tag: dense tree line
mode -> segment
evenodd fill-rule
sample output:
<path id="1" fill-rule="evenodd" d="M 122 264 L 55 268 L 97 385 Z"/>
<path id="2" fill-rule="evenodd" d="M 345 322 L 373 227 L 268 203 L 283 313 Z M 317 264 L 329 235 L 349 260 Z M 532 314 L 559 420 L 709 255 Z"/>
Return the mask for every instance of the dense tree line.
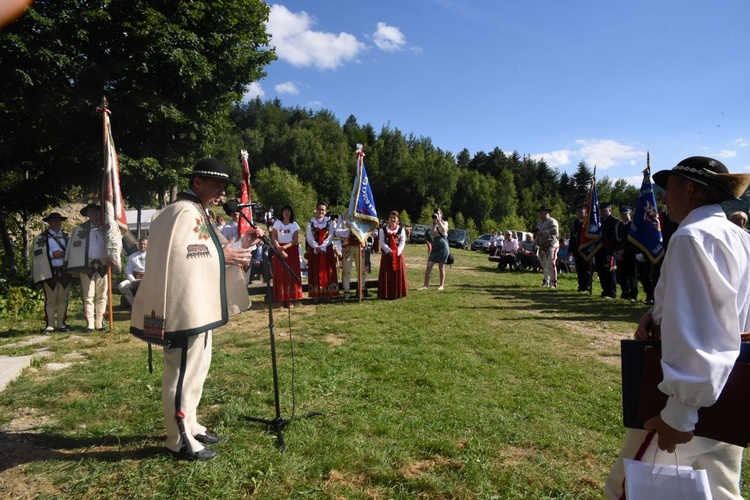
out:
<path id="1" fill-rule="evenodd" d="M 441 207 L 453 220 L 454 224 L 482 232 L 508 228 L 528 229 L 536 223 L 538 209 L 543 203 L 551 206 L 562 225 L 567 227 L 577 206 L 585 204 L 594 172 L 582 160 L 572 176 L 549 167 L 546 163 L 514 152 L 506 153 L 497 148 L 488 153 L 481 151 L 472 155 L 465 148 L 456 155 L 434 146 L 430 138 L 406 133 L 386 125 L 377 132 L 370 123 L 360 125 L 356 117 L 350 115 L 342 125 L 329 110 L 314 111 L 296 107 L 284 107 L 279 99 L 264 101 L 257 98 L 235 107 L 230 115 L 235 129 L 229 133 L 217 154 L 239 171 L 238 151 L 241 147 L 249 150 L 252 171 L 264 179 L 263 187 L 255 184 L 255 196 L 266 205 L 291 203 L 303 217 L 311 214 L 315 198 L 326 199 L 337 212 L 347 209 L 355 170 L 357 143 L 364 146 L 366 167 L 379 213 L 385 214 L 392 210 L 406 211 L 405 218 L 412 222 L 427 223 L 434 207 Z M 606 176 L 596 180 L 600 199 L 616 204 L 635 204 L 639 190 L 622 180 L 612 183 Z M 295 179 L 300 188 L 281 197 L 266 190 L 269 174 L 262 172 L 273 167 L 277 168 L 275 176 L 285 171 L 285 177 L 276 179 L 277 185 L 289 181 L 288 173 Z M 314 196 L 303 203 L 298 199 L 306 185 L 314 190 Z"/>

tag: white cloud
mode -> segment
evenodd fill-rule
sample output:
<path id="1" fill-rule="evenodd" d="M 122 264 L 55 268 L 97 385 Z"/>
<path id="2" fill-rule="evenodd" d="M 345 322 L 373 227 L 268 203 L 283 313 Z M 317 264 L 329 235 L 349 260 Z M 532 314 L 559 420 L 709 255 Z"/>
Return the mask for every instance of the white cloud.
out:
<path id="1" fill-rule="evenodd" d="M 304 11 L 297 13 L 292 12 L 282 5 L 275 4 L 271 6 L 267 30 L 272 36 L 271 43 L 276 49 L 276 53 L 279 58 L 297 67 L 307 67 L 311 66 L 321 69 L 334 69 L 348 62 L 355 60 L 360 53 L 365 49 L 365 44 L 361 42 L 353 35 L 344 32 L 337 34 L 311 30 L 317 21 Z"/>
<path id="2" fill-rule="evenodd" d="M 544 153 L 532 154 L 531 158 L 537 160 L 544 159 L 549 166 L 555 168 L 570 165 L 573 161 L 577 162 L 582 158 L 590 168 L 596 166 L 598 170 L 605 170 L 622 162 L 632 165 L 640 164 L 647 154 L 642 151 L 638 151 L 632 146 L 625 145 L 613 140 L 606 140 L 594 139 L 592 140 L 578 140 L 574 142 L 580 147 L 576 149 L 565 149 Z"/>
<path id="3" fill-rule="evenodd" d="M 254 82 L 247 86 L 246 91 L 244 95 L 242 100 L 246 103 L 258 97 L 262 99 L 265 95 L 265 91 L 264 91 L 261 86 L 258 82 Z"/>
<path id="4" fill-rule="evenodd" d="M 388 52 L 401 51 L 406 42 L 406 38 L 402 32 L 396 27 L 387 25 L 386 23 L 378 22 L 377 25 L 377 30 L 372 34 L 372 39 L 376 46 L 382 50 Z"/>
<path id="5" fill-rule="evenodd" d="M 575 141 L 580 147 L 578 151 L 580 157 L 586 161 L 587 165 L 591 166 L 596 165 L 598 169 L 605 170 L 616 165 L 622 161 L 638 160 L 646 157 L 646 152 L 642 151 L 638 151 L 632 146 L 625 145 L 613 140 L 595 140 L 579 140 Z"/>
<path id="6" fill-rule="evenodd" d="M 733 150 L 721 150 L 718 156 L 722 160 L 736 157 L 737 156 L 737 152 Z"/>
<path id="7" fill-rule="evenodd" d="M 642 175 L 637 175 L 639 176 L 635 176 L 623 177 L 627 184 L 634 186 L 639 187 L 642 185 L 644 176 Z"/>
<path id="8" fill-rule="evenodd" d="M 549 167 L 555 168 L 569 164 L 571 162 L 570 157 L 571 151 L 567 150 L 559 150 L 548 153 L 532 154 L 531 157 L 534 160 L 538 161 L 543 159 Z"/>
<path id="9" fill-rule="evenodd" d="M 744 147 L 748 146 L 748 140 L 744 138 L 738 138 L 731 142 L 735 145 L 740 147 Z"/>
<path id="10" fill-rule="evenodd" d="M 309 101 L 306 105 L 306 107 L 313 109 L 319 109 L 323 107 L 323 103 L 321 101 L 313 100 L 314 101 Z"/>
<path id="11" fill-rule="evenodd" d="M 300 93 L 296 85 L 292 82 L 285 82 L 275 86 L 275 91 L 280 94 L 287 94 L 296 95 Z"/>

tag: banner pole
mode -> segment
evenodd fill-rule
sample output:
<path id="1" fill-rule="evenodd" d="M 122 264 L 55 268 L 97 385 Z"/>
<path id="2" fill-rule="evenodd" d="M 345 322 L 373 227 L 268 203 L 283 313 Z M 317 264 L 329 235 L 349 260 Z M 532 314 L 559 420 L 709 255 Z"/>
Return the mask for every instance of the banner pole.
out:
<path id="1" fill-rule="evenodd" d="M 104 95 L 100 106 L 102 111 L 103 137 L 103 151 L 102 180 L 100 190 L 100 202 L 102 218 L 104 217 L 104 213 L 106 200 L 106 195 L 104 191 L 104 177 L 106 173 L 108 161 L 108 142 L 107 119 L 107 99 Z M 111 262 L 107 267 L 108 301 L 108 308 L 109 328 L 112 332 L 114 323 L 113 321 L 112 278 Z"/>
<path id="2" fill-rule="evenodd" d="M 358 300 L 361 304 L 362 300 L 363 290 L 363 269 L 362 248 L 359 244 L 357 245 L 358 251 L 358 267 L 357 265 L 358 271 Z"/>

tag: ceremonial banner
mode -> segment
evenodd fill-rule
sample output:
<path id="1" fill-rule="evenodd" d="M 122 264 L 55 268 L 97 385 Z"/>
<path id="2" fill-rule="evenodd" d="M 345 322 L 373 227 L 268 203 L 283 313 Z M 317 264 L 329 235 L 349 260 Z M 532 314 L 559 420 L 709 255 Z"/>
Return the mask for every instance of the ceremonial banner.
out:
<path id="1" fill-rule="evenodd" d="M 593 256 L 602 247 L 601 234 L 601 224 L 598 197 L 596 187 L 596 178 L 594 173 L 587 202 L 587 213 L 584 219 L 579 248 L 579 253 L 586 261 L 590 261 Z"/>
<path id="2" fill-rule="evenodd" d="M 241 150 L 241 159 L 243 171 L 243 179 L 241 185 L 241 189 L 240 204 L 245 204 L 250 203 L 250 186 L 249 182 L 250 174 L 248 160 L 248 152 L 245 150 Z M 252 229 L 250 225 L 244 217 L 240 216 L 238 223 L 238 231 L 239 239 L 248 230 Z M 254 222 L 253 217 L 252 208 L 248 206 L 240 210 L 249 220 Z"/>
<path id="3" fill-rule="evenodd" d="M 128 229 L 126 212 L 122 198 L 119 173 L 119 163 L 115 149 L 109 116 L 110 112 L 106 106 L 106 100 L 98 110 L 103 114 L 104 130 L 104 160 L 101 190 L 102 221 L 106 230 L 105 241 L 107 256 L 110 265 L 117 270 L 121 269 L 122 237 Z"/>
<path id="4" fill-rule="evenodd" d="M 644 176 L 637 205 L 635 211 L 628 239 L 636 246 L 655 264 L 664 257 L 664 249 L 660 217 L 656 202 L 650 174 L 650 166 L 643 171 Z"/>
<path id="5" fill-rule="evenodd" d="M 371 189 L 363 160 L 365 155 L 362 149 L 362 145 L 357 144 L 357 168 L 351 197 L 347 213 L 345 217 L 346 225 L 350 230 L 352 235 L 356 236 L 362 244 L 366 244 L 366 240 L 373 231 L 378 228 L 379 222 Z"/>

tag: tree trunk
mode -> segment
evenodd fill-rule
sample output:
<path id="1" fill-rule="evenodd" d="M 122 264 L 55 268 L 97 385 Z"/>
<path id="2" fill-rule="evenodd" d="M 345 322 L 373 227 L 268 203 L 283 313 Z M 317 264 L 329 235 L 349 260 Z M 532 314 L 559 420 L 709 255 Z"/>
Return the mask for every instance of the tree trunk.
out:
<path id="1" fill-rule="evenodd" d="M 16 277 L 17 273 L 15 249 L 10 237 L 4 212 L 0 210 L 0 236 L 2 239 L 2 243 L 4 252 L 3 267 L 8 276 L 12 277 Z"/>

